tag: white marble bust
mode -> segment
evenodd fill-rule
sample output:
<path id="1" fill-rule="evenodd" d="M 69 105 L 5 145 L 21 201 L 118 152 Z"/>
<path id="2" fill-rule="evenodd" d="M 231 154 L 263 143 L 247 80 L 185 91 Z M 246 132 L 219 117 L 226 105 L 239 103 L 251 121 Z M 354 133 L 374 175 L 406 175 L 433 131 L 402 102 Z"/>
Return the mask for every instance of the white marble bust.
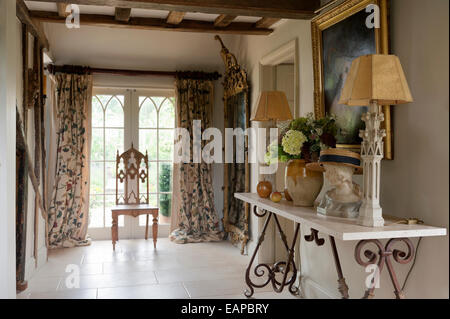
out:
<path id="1" fill-rule="evenodd" d="M 359 185 L 353 182 L 352 178 L 355 169 L 351 167 L 343 165 L 329 164 L 324 163 L 323 166 L 325 170 L 325 177 L 333 188 L 327 191 L 320 202 L 317 208 L 317 211 L 322 214 L 333 216 L 351 218 L 357 218 L 361 204 L 362 193 Z"/>

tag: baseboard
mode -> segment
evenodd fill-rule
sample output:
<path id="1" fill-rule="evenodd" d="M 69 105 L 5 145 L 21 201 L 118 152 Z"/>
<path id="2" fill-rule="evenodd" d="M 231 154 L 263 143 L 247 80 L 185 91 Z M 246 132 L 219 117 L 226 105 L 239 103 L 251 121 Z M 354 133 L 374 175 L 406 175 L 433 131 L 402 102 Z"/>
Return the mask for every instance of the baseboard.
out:
<path id="1" fill-rule="evenodd" d="M 310 278 L 306 277 L 302 277 L 301 284 L 303 296 L 307 299 L 340 299 L 341 297 L 336 293 L 332 293 L 326 289 Z"/>

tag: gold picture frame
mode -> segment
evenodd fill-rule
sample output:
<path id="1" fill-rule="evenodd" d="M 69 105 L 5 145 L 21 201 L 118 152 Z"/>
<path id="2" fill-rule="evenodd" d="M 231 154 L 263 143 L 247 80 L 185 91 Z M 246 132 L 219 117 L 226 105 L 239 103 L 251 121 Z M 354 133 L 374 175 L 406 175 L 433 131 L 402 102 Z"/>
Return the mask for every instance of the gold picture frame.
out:
<path id="1" fill-rule="evenodd" d="M 313 61 L 314 83 L 314 111 L 316 118 L 320 118 L 324 117 L 326 112 L 325 99 L 323 53 L 323 42 L 322 35 L 323 31 L 335 25 L 353 15 L 365 9 L 368 5 L 373 4 L 378 6 L 380 14 L 380 28 L 375 28 L 375 43 L 376 53 L 385 54 L 389 54 L 388 5 L 388 0 L 347 0 L 338 6 L 315 18 L 311 22 Z M 383 123 L 383 127 L 386 131 L 386 136 L 384 140 L 384 153 L 385 159 L 393 159 L 393 152 L 391 122 L 391 113 L 389 105 L 382 106 L 385 119 Z M 360 148 L 360 144 L 338 144 L 337 148 L 345 148 L 359 152 Z"/>

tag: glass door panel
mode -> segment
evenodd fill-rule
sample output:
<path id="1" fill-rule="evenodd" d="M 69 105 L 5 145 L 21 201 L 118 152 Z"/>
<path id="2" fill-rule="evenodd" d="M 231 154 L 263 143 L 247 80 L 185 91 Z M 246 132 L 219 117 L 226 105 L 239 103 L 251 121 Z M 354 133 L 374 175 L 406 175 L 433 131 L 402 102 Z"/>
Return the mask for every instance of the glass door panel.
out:
<path id="1" fill-rule="evenodd" d="M 115 185 L 115 164 L 117 151 L 123 152 L 126 144 L 125 137 L 125 120 L 127 116 L 129 100 L 129 92 L 124 89 L 94 89 L 92 101 L 92 128 L 91 151 L 90 176 L 90 205 L 88 234 L 94 239 L 110 239 L 112 218 L 111 213 L 111 207 L 115 205 L 116 188 Z M 131 224 L 126 224 L 124 216 L 119 217 L 119 235 L 125 237 L 129 236 L 131 232 Z M 119 189 L 119 193 L 124 191 Z"/>
<path id="2" fill-rule="evenodd" d="M 133 99 L 136 105 L 134 109 L 138 117 L 137 123 L 136 136 L 139 142 L 139 148 L 141 152 L 147 151 L 149 156 L 149 178 L 150 204 L 159 207 L 160 211 L 159 216 L 159 234 L 168 233 L 170 222 L 172 191 L 172 177 L 174 134 L 175 122 L 175 98 L 172 90 L 168 91 L 153 91 L 140 90 L 135 92 Z M 138 238 L 145 232 L 146 216 L 140 216 L 133 230 L 133 234 Z"/>

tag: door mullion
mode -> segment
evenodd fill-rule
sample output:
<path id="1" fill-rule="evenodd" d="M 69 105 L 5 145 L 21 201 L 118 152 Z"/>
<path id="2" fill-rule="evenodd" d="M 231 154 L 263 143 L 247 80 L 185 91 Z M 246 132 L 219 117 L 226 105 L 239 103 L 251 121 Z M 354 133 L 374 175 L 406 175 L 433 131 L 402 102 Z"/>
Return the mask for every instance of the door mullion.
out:
<path id="1" fill-rule="evenodd" d="M 128 89 L 129 101 L 128 105 L 129 111 L 129 120 L 127 129 L 129 133 L 130 138 L 130 142 L 129 144 L 133 143 L 133 146 L 137 149 L 139 149 L 139 129 L 138 125 L 139 121 L 139 98 L 137 94 L 135 89 Z M 130 234 L 130 238 L 135 238 L 136 228 L 138 221 L 139 217 L 135 218 L 128 218 L 130 224 L 126 227 L 129 227 Z M 137 185 L 135 190 L 133 191 L 137 192 Z M 138 165 L 138 163 L 135 164 Z"/>
<path id="2" fill-rule="evenodd" d="M 157 121 L 156 125 L 157 129 L 157 142 L 156 161 L 156 167 L 157 173 L 156 188 L 157 193 L 156 196 L 156 204 L 158 208 L 159 206 L 159 113 L 161 105 L 157 108 Z"/>

